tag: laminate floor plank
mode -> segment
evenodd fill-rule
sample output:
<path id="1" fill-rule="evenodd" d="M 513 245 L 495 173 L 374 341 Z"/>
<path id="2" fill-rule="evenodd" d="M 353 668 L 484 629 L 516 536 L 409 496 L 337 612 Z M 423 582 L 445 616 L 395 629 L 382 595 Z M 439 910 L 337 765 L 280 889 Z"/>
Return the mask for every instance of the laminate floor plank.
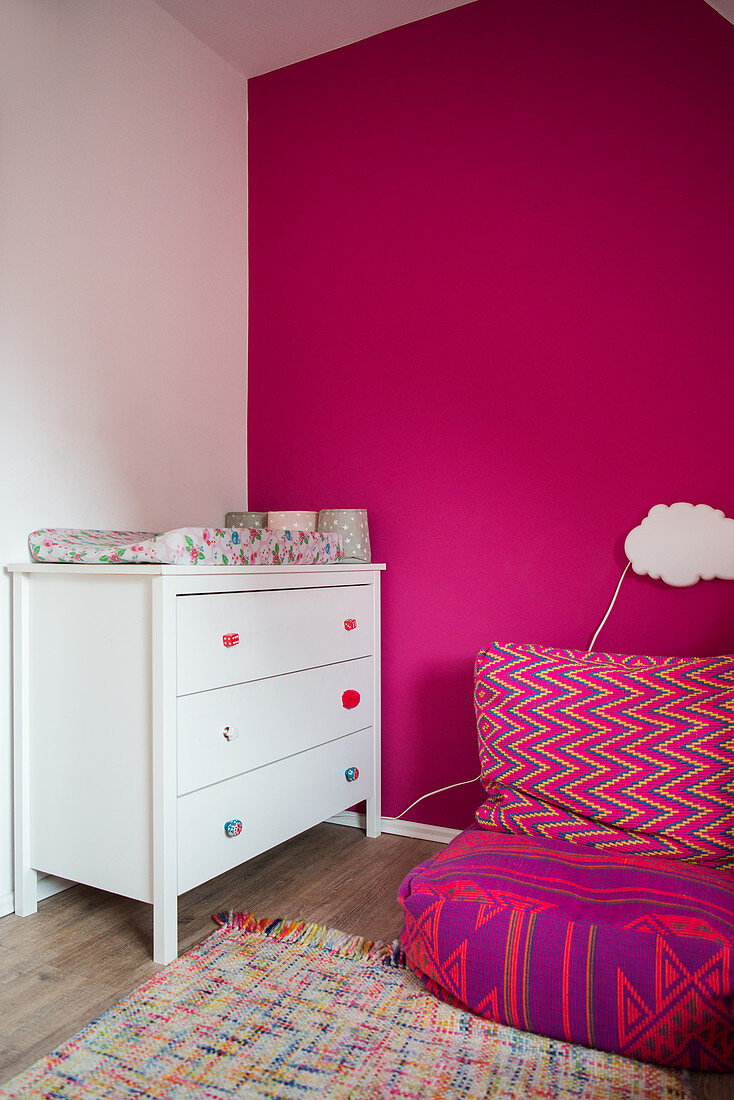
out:
<path id="1" fill-rule="evenodd" d="M 10 915 L 0 921 L 0 1082 L 4 1082 L 65 1041 L 160 969 L 152 960 L 152 918 L 150 906 L 83 886 L 76 886 L 40 903 L 37 915 L 23 919 Z M 179 900 L 179 950 L 186 951 L 214 931 L 213 912 L 244 909 L 263 917 L 282 917 L 311 921 L 371 939 L 396 939 L 403 923 L 396 890 L 407 871 L 442 848 L 440 844 L 387 834 L 369 840 L 359 829 L 326 823 L 183 895 Z M 694 1074 L 699 1100 L 734 1100 L 734 1075 Z"/>
<path id="2" fill-rule="evenodd" d="M 152 960 L 152 909 L 145 904 L 78 885 L 41 902 L 36 915 L 23 919 L 10 915 L 0 920 L 0 1082 L 4 1082 L 65 1041 L 160 969 Z M 179 951 L 184 952 L 214 932 L 213 912 L 244 909 L 260 916 L 309 920 L 372 939 L 396 939 L 401 929 L 401 911 L 396 899 L 399 882 L 412 867 L 443 847 L 438 844 L 389 835 L 370 840 L 358 829 L 326 823 L 183 895 L 179 900 Z"/>

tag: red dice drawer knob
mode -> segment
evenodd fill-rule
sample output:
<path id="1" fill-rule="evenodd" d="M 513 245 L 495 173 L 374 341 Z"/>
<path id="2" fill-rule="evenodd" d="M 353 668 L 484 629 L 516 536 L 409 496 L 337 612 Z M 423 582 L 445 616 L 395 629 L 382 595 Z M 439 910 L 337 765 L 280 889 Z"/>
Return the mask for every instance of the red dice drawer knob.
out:
<path id="1" fill-rule="evenodd" d="M 230 633 L 228 634 L 224 634 L 222 638 L 223 644 L 226 648 L 230 648 L 239 644 L 239 633 Z"/>
<path id="2" fill-rule="evenodd" d="M 342 706 L 346 709 L 353 709 L 359 705 L 361 697 L 359 692 L 352 689 L 348 689 L 342 693 Z"/>
<path id="3" fill-rule="evenodd" d="M 344 619 L 344 629 L 348 631 L 354 630 L 357 625 L 357 620 L 352 618 L 350 619 Z"/>

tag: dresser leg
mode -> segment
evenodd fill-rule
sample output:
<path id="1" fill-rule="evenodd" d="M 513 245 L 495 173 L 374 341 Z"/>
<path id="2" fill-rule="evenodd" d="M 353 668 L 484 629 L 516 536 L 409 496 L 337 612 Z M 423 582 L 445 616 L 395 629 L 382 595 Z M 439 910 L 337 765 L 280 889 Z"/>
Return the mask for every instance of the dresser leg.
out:
<path id="1" fill-rule="evenodd" d="M 13 573 L 14 696 L 14 906 L 16 915 L 27 916 L 37 912 L 37 871 L 31 867 L 31 839 L 30 704 L 30 607 L 28 575 Z"/>
<path id="2" fill-rule="evenodd" d="M 14 906 L 16 915 L 24 917 L 37 913 L 37 886 L 38 874 L 34 869 L 16 866 L 14 888 Z"/>
<path id="3" fill-rule="evenodd" d="M 178 955 L 177 898 L 175 897 L 162 904 L 154 904 L 153 909 L 153 960 L 157 963 L 167 965 L 176 959 Z"/>
<path id="4" fill-rule="evenodd" d="M 380 800 L 375 796 L 366 799 L 366 835 L 370 838 L 375 838 L 381 836 Z"/>

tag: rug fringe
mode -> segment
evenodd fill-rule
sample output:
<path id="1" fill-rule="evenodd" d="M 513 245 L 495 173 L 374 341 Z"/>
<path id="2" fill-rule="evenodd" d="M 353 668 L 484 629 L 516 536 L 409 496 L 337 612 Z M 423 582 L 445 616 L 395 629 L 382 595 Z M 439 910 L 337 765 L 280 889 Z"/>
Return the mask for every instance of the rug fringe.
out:
<path id="1" fill-rule="evenodd" d="M 372 941 L 321 925 L 297 920 L 287 921 L 282 918 L 258 918 L 250 912 L 236 912 L 231 910 L 213 914 L 213 918 L 224 932 L 240 931 L 261 934 L 280 941 L 294 942 L 328 951 L 339 956 L 380 962 L 384 965 L 406 969 L 405 955 L 398 941 Z"/>

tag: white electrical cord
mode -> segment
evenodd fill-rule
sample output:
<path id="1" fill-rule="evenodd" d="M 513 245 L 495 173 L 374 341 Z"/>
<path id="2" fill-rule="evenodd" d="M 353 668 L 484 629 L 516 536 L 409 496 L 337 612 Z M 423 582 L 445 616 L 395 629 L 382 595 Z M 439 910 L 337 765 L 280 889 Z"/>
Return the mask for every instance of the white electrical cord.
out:
<path id="1" fill-rule="evenodd" d="M 481 772 L 473 779 L 452 784 L 427 793 L 414 801 L 401 813 L 395 816 L 394 820 L 400 819 L 415 806 L 420 802 L 433 795 L 458 787 L 471 784 L 481 780 Z"/>
<path id="2" fill-rule="evenodd" d="M 470 780 L 455 783 L 432 791 L 418 798 L 399 814 L 394 816 L 394 821 L 401 818 L 419 803 L 433 795 L 459 787 L 471 784 L 480 780 L 482 775 L 481 770 L 478 775 Z M 598 636 L 609 616 L 617 599 L 624 578 L 632 563 L 628 562 L 620 577 L 613 596 L 608 608 L 589 644 L 587 652 L 591 652 Z"/>
<path id="3" fill-rule="evenodd" d="M 609 606 L 602 620 L 592 638 L 586 652 L 591 652 L 598 636 L 602 628 L 605 624 L 615 603 L 625 576 L 631 565 L 629 561 L 622 573 L 611 601 Z"/>

